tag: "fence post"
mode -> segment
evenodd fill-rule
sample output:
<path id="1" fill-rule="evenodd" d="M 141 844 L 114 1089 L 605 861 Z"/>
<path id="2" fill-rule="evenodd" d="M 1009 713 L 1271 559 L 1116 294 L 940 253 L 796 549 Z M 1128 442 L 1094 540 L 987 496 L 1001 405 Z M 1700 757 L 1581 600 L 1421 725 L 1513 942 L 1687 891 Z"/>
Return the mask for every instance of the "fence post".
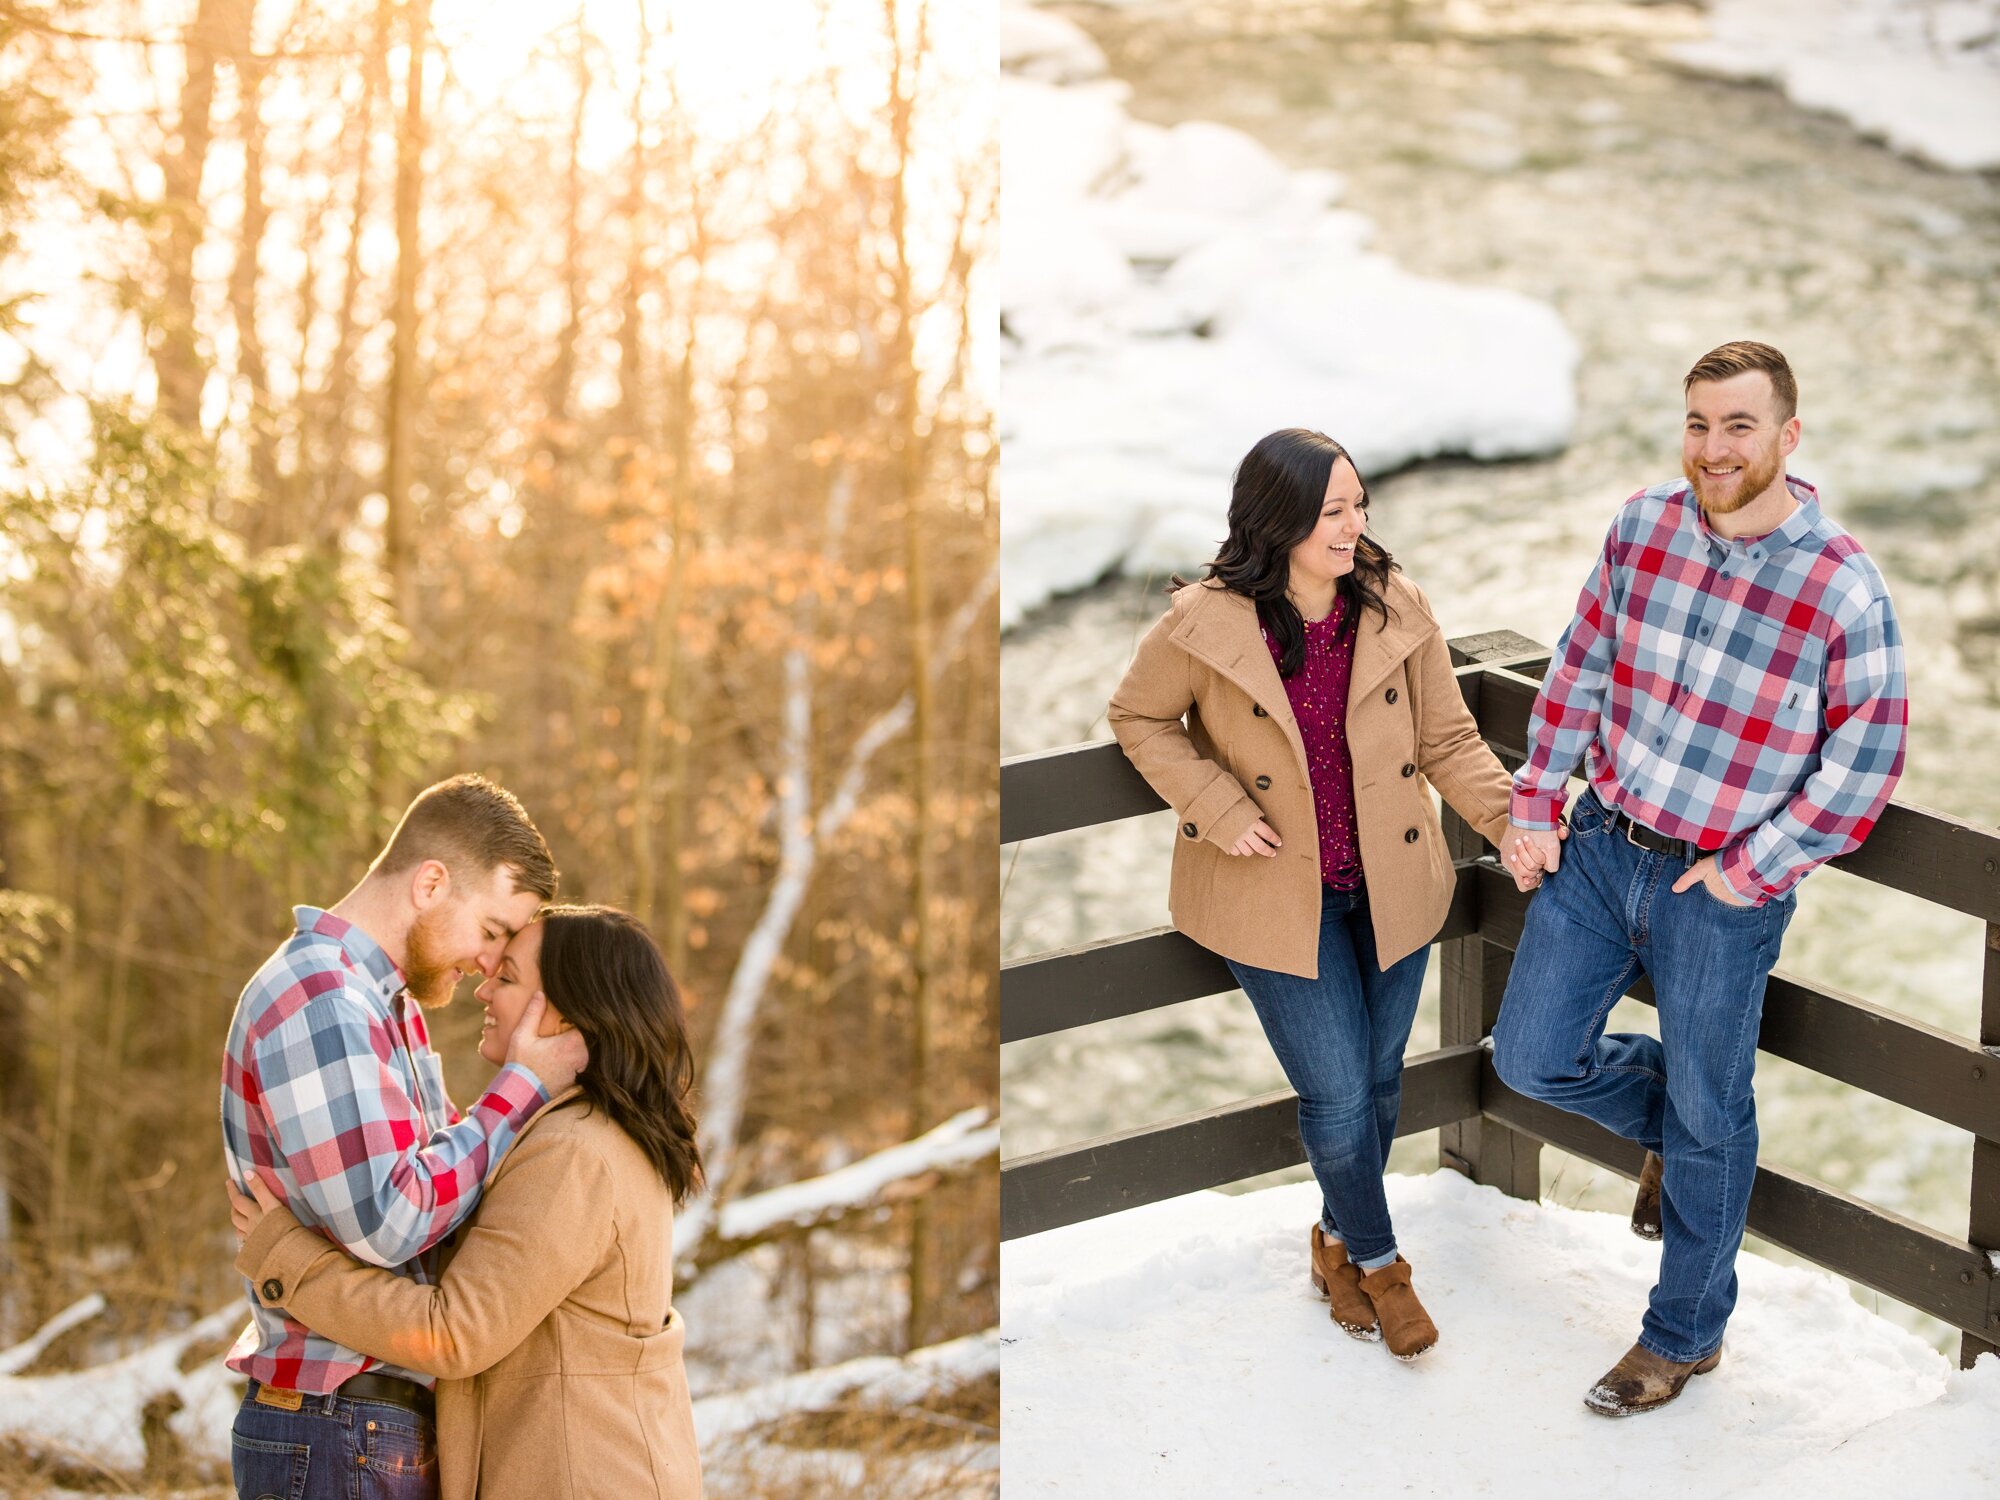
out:
<path id="1" fill-rule="evenodd" d="M 1476 1043 L 1490 1032 L 1504 992 L 1512 956 L 1508 951 L 1476 935 L 1440 944 L 1440 1046 Z M 1507 1195 L 1532 1201 L 1540 1199 L 1540 1140 L 1482 1115 L 1440 1128 L 1439 1147 L 1440 1165 L 1460 1171 L 1476 1182 L 1497 1187 Z M 1547 649 L 1511 631 L 1454 639 L 1450 645 L 1455 666 L 1545 654 Z M 1447 806 L 1443 811 L 1447 851 L 1454 860 L 1477 856 L 1489 851 L 1484 839 Z M 1507 757 L 1510 771 L 1518 763 Z"/>
<path id="2" fill-rule="evenodd" d="M 2000 1142 L 1974 1136 L 1968 1241 L 1988 1253 L 1987 1288 L 1988 1337 L 1961 1334 L 1961 1366 L 1968 1369 L 1981 1354 L 2000 1352 L 2000 1277 L 1996 1277 L 1993 1256 L 2000 1251 Z M 1990 1068 L 2000 1068 L 2000 1012 L 2000 923 L 1986 924 L 1979 1043 L 1995 1056 Z M 1993 861 L 1987 861 L 1988 874 L 1993 872 Z"/>

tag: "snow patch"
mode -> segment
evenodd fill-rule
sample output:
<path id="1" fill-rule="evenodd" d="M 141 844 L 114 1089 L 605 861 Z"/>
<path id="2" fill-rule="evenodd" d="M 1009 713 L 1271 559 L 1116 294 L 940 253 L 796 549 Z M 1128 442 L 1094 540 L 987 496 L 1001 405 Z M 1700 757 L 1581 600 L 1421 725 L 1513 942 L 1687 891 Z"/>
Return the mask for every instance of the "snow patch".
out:
<path id="1" fill-rule="evenodd" d="M 1107 71 L 1106 59 L 1093 40 L 1079 26 L 1061 17 L 1018 7 L 1010 7 L 1001 15 L 1000 54 L 1003 69 L 1051 83 L 1079 82 L 1103 76 Z"/>
<path id="2" fill-rule="evenodd" d="M 1969 171 L 2000 168 L 2000 0 L 1710 0 L 1710 37 L 1668 47 L 1669 58 L 1697 72 L 1774 84 L 1801 107 L 1836 114 L 1894 149 L 1947 169 Z"/>
<path id="3" fill-rule="evenodd" d="M 704 1448 L 792 1412 L 819 1410 L 841 1403 L 891 1406 L 908 1404 L 999 1370 L 1001 1341 L 997 1330 L 991 1330 L 915 1351 L 905 1357 L 873 1356 L 776 1380 L 746 1391 L 697 1399 L 693 1407 L 698 1440 Z"/>

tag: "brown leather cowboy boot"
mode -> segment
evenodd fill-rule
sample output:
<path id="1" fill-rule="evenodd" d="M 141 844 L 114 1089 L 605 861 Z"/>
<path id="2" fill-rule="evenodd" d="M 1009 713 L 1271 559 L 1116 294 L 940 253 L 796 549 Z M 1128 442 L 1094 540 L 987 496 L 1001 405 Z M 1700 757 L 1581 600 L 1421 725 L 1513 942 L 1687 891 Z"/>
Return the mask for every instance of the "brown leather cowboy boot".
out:
<path id="1" fill-rule="evenodd" d="M 1410 1264 L 1400 1256 L 1392 1264 L 1361 1274 L 1360 1287 L 1367 1295 L 1380 1322 L 1387 1348 L 1399 1358 L 1408 1361 L 1432 1347 L 1438 1340 L 1438 1331 L 1412 1289 Z"/>
<path id="2" fill-rule="evenodd" d="M 1658 1154 L 1647 1151 L 1640 1175 L 1630 1222 L 1633 1233 L 1644 1239 L 1657 1241 L 1662 1238 L 1661 1198 L 1664 1163 Z"/>
<path id="3" fill-rule="evenodd" d="M 1329 1299 L 1331 1319 L 1352 1337 L 1368 1341 L 1379 1341 L 1381 1333 L 1373 1306 L 1361 1289 L 1362 1271 L 1347 1259 L 1344 1242 L 1326 1240 L 1319 1225 L 1315 1223 L 1311 1232 L 1312 1283 L 1318 1292 Z"/>
<path id="4" fill-rule="evenodd" d="M 1669 1361 L 1636 1343 L 1586 1394 L 1583 1401 L 1591 1410 L 1613 1418 L 1654 1409 L 1674 1400 L 1692 1375 L 1713 1371 L 1720 1363 L 1720 1348 L 1702 1360 L 1683 1363 Z"/>

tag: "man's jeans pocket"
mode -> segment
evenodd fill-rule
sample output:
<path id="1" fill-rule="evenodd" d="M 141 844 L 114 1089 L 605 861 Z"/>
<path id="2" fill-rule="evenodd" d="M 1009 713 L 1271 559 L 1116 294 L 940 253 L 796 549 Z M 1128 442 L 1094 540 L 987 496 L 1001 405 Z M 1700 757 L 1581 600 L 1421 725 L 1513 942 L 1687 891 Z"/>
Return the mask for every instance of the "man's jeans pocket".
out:
<path id="1" fill-rule="evenodd" d="M 359 1491 L 364 1500 L 426 1500 L 438 1493 L 438 1462 L 434 1433 L 430 1424 L 399 1407 L 371 1402 L 355 1403 L 356 1422 L 366 1463 L 357 1465 L 355 1474 L 367 1476 Z"/>
<path id="2" fill-rule="evenodd" d="M 1732 914 L 1744 915 L 1762 912 L 1763 907 L 1753 904 L 1744 904 L 1724 900 L 1711 892 L 1705 881 L 1698 881 L 1693 887 L 1711 908 Z"/>
<path id="3" fill-rule="evenodd" d="M 304 1500 L 310 1465 L 310 1447 L 302 1443 L 259 1440 L 233 1432 L 231 1462 L 233 1479 L 239 1500 Z"/>

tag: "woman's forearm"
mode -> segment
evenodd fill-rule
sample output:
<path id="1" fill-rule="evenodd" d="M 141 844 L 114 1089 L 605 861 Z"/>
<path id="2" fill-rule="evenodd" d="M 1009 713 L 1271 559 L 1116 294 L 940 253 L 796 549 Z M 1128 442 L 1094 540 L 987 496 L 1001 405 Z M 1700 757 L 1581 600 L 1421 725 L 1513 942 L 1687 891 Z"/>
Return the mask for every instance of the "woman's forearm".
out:
<path id="1" fill-rule="evenodd" d="M 281 1307 L 305 1326 L 374 1358 L 439 1378 L 462 1378 L 480 1372 L 511 1352 L 589 1273 L 608 1231 L 609 1184 L 595 1153 L 571 1150 L 562 1139 L 536 1136 L 516 1145 L 514 1156 L 492 1183 L 443 1275 L 433 1284 L 359 1262 L 276 1208 L 249 1238 L 237 1261 L 264 1306 Z"/>

